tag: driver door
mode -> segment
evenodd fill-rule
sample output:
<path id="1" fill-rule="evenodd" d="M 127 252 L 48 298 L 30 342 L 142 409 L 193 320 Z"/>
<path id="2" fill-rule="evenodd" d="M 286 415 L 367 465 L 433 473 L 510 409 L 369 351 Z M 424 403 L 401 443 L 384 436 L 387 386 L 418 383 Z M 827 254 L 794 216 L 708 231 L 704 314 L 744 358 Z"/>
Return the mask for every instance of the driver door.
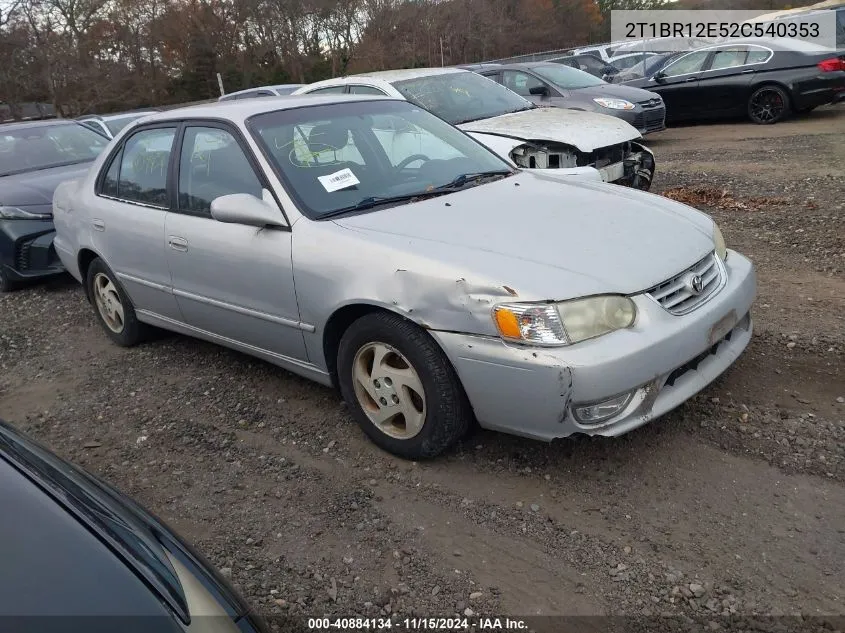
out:
<path id="1" fill-rule="evenodd" d="M 269 195 L 269 186 L 247 148 L 240 144 L 236 134 L 225 125 L 205 122 L 186 125 L 180 143 L 180 154 L 178 160 L 178 203 L 176 209 L 167 214 L 165 226 L 167 260 L 172 277 L 173 291 L 185 323 L 191 328 L 291 359 L 307 360 L 294 286 L 291 255 L 291 233 L 289 229 L 265 228 L 219 222 L 211 217 L 210 204 L 216 197 L 237 193 L 246 193 L 261 198 Z"/>
<path id="2" fill-rule="evenodd" d="M 502 71 L 502 84 L 509 89 L 523 97 L 538 105 L 561 105 L 561 100 L 563 96 L 560 91 L 546 82 L 531 74 L 522 71 L 508 70 Z M 546 95 L 530 93 L 532 89 L 543 89 L 548 90 Z"/>
<path id="3" fill-rule="evenodd" d="M 660 79 L 651 79 L 648 85 L 642 87 L 660 94 L 672 119 L 692 118 L 708 108 L 708 104 L 702 101 L 699 96 L 698 88 L 702 70 L 711 54 L 710 50 L 692 51 L 682 56 L 664 68 Z"/>

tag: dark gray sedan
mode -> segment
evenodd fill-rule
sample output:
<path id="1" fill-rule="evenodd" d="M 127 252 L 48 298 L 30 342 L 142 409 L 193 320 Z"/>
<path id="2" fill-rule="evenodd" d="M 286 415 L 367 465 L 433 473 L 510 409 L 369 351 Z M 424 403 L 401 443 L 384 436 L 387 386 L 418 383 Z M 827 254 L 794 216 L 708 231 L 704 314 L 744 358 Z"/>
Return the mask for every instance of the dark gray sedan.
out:
<path id="1" fill-rule="evenodd" d="M 498 82 L 537 104 L 595 112 L 619 117 L 637 128 L 642 135 L 665 129 L 665 107 L 662 99 L 658 94 L 642 89 L 610 84 L 586 72 L 553 62 L 532 62 L 511 64 L 484 70 L 478 73 Z"/>
<path id="2" fill-rule="evenodd" d="M 90 164 L 109 143 L 106 137 L 77 122 L 61 120 L 5 124 L 0 127 L 0 292 L 10 290 L 22 282 L 43 279 L 62 273 L 64 269 L 53 250 L 52 196 L 54 191 L 61 181 L 84 176 Z"/>

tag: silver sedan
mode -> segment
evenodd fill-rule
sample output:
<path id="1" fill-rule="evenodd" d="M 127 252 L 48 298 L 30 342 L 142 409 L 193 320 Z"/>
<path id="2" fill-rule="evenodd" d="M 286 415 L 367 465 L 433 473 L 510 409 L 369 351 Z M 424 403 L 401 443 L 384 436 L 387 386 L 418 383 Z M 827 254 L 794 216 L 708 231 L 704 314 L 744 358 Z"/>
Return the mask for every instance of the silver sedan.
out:
<path id="1" fill-rule="evenodd" d="M 106 334 L 118 345 L 139 344 L 152 325 L 211 341 L 254 355 L 321 383 L 338 387 L 356 420 L 377 445 L 406 458 L 432 457 L 458 442 L 473 424 L 546 441 L 576 433 L 615 437 L 681 405 L 730 366 L 749 342 L 756 285 L 752 262 L 726 246 L 718 228 L 706 214 L 664 198 L 605 183 L 566 181 L 544 173 L 521 171 L 457 129 L 411 103 L 386 98 L 323 96 L 213 104 L 159 113 L 125 129 L 94 164 L 87 177 L 61 184 L 54 197 L 55 247 L 65 266 L 84 286 Z"/>

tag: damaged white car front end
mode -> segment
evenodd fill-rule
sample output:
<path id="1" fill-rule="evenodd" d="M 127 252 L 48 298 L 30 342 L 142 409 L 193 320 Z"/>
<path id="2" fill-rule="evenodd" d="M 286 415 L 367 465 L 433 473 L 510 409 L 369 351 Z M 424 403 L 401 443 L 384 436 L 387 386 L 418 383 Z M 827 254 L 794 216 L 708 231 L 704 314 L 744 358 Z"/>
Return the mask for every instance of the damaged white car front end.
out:
<path id="1" fill-rule="evenodd" d="M 641 135 L 634 127 L 622 120 L 604 115 L 572 110 L 552 108 L 537 108 L 459 125 L 458 127 L 518 166 L 525 169 L 556 170 L 550 173 L 604 181 L 645 190 L 650 188 L 655 169 L 654 154 L 641 143 Z"/>
<path id="2" fill-rule="evenodd" d="M 643 145 L 640 131 L 622 119 L 602 114 L 569 109 L 539 107 L 499 83 L 470 71 L 454 68 L 417 68 L 377 72 L 331 79 L 304 86 L 293 94 L 318 94 L 343 90 L 348 94 L 383 95 L 408 101 L 425 109 L 469 134 L 502 157 L 525 169 L 538 169 L 553 177 L 600 181 L 648 190 L 655 172 L 655 161 L 652 152 Z M 421 154 L 431 156 L 431 150 L 424 139 L 417 139 Z"/>

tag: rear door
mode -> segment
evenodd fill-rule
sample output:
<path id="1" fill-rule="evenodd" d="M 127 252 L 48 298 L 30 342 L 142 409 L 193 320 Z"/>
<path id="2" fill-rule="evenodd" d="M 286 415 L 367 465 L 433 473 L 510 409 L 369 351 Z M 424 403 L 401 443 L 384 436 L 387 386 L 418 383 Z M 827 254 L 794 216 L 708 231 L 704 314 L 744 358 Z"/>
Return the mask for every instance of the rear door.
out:
<path id="1" fill-rule="evenodd" d="M 171 206 L 170 189 L 170 166 L 177 129 L 176 123 L 143 128 L 130 134 L 106 163 L 98 179 L 90 213 L 92 228 L 92 245 L 119 279 L 139 312 L 147 311 L 169 319 L 179 319 L 179 310 L 171 291 L 171 278 L 165 255 L 165 222 L 167 213 Z"/>
<path id="2" fill-rule="evenodd" d="M 173 279 L 173 291 L 186 323 L 193 328 L 290 359 L 304 360 L 306 356 L 294 286 L 291 255 L 291 233 L 289 229 L 266 228 L 218 222 L 211 217 L 210 206 L 213 199 L 227 194 L 244 193 L 261 198 L 269 193 L 269 187 L 251 152 L 235 129 L 221 123 L 203 122 L 187 123 L 177 143 L 180 149 L 173 176 L 178 192 L 176 207 L 166 218 L 167 260 Z"/>
<path id="3" fill-rule="evenodd" d="M 745 111 L 751 84 L 758 64 L 752 61 L 758 58 L 757 51 L 751 56 L 752 63 L 749 63 L 749 46 L 730 45 L 715 49 L 706 67 L 700 74 L 697 89 L 698 98 L 707 105 L 707 114 L 718 115 L 738 114 Z"/>

